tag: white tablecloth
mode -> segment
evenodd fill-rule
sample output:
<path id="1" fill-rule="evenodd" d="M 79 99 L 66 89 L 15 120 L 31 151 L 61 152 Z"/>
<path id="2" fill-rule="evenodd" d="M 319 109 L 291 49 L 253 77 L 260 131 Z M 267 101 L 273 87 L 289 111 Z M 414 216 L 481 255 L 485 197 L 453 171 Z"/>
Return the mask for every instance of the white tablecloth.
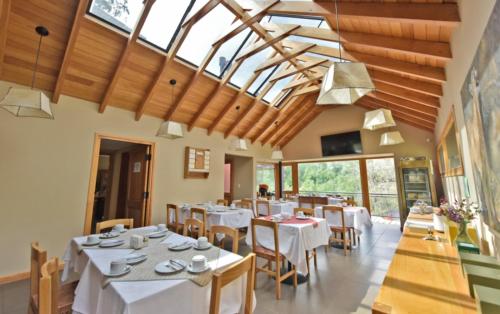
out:
<path id="1" fill-rule="evenodd" d="M 269 201 L 269 203 L 271 211 L 271 215 L 276 215 L 282 213 L 288 213 L 292 215 L 293 215 L 293 210 L 298 207 L 298 202 L 294 202 L 288 201 L 284 202 L 276 201 Z M 267 215 L 267 209 L 263 207 L 259 207 L 257 212 L 261 215 Z"/>
<path id="2" fill-rule="evenodd" d="M 243 228 L 248 226 L 250 222 L 253 217 L 253 213 L 251 210 L 242 208 L 234 209 L 229 209 L 223 206 L 214 206 L 215 209 L 226 209 L 226 211 L 222 212 L 207 212 L 207 230 L 213 225 L 222 225 L 234 228 Z M 183 223 L 185 218 L 190 218 L 190 207 L 184 207 L 180 209 L 182 213 L 179 218 L 180 222 Z M 202 206 L 199 207 L 203 208 Z"/>
<path id="3" fill-rule="evenodd" d="M 325 219 L 319 218 L 312 218 L 318 222 L 318 226 L 314 228 L 313 224 L 279 224 L 278 232 L 280 253 L 284 255 L 291 263 L 295 265 L 297 269 L 300 273 L 307 274 L 306 256 L 305 251 L 313 249 L 323 245 L 327 245 L 331 232 L 327 224 Z M 257 226 L 256 230 L 258 231 L 257 242 L 260 246 L 273 250 L 275 249 L 273 233 L 271 229 Z M 252 245 L 252 231 L 250 225 L 246 239 L 246 243 L 250 246 Z"/>
<path id="4" fill-rule="evenodd" d="M 365 207 L 353 207 L 349 206 L 344 208 L 345 223 L 347 227 L 353 227 L 357 230 L 361 230 L 363 225 L 370 227 L 372 226 L 371 217 L 368 211 Z M 331 212 L 326 212 L 326 218 L 329 225 L 340 226 L 341 224 L 341 219 L 340 215 L 336 215 Z M 315 217 L 323 217 L 322 206 L 315 207 Z"/>
<path id="5" fill-rule="evenodd" d="M 62 279 L 66 280 L 70 274 L 75 272 L 80 275 L 80 280 L 75 292 L 75 299 L 73 305 L 73 311 L 77 313 L 124 313 L 128 314 L 165 313 L 208 313 L 211 289 L 211 283 L 204 287 L 199 286 L 189 280 L 172 280 L 112 282 L 104 288 L 102 287 L 103 271 L 108 271 L 110 261 L 125 256 L 133 251 L 129 249 L 84 249 L 79 255 L 78 250 L 78 244 L 84 241 L 84 236 L 72 240 L 69 244 L 64 255 L 65 267 Z M 243 276 L 222 289 L 221 304 L 221 312 L 230 314 L 243 312 L 244 295 L 246 280 Z M 212 268 L 219 268 L 232 263 L 241 259 L 241 256 L 222 250 L 220 260 L 209 262 Z M 184 242 L 187 238 L 174 234 L 165 239 L 164 243 L 177 243 Z"/>
<path id="6" fill-rule="evenodd" d="M 331 205 L 338 205 L 345 201 L 343 198 L 329 197 L 328 198 L 328 204 Z"/>

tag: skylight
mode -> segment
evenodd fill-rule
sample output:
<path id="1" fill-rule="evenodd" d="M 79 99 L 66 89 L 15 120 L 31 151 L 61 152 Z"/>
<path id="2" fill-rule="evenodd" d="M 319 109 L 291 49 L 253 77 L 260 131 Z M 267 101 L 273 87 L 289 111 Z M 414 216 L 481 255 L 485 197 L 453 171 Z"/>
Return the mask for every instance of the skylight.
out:
<path id="1" fill-rule="evenodd" d="M 279 66 L 275 66 L 267 69 L 261 72 L 259 76 L 248 89 L 247 92 L 253 95 L 256 95 L 269 79 L 275 72 Z"/>
<path id="2" fill-rule="evenodd" d="M 291 82 L 295 76 L 291 75 L 291 76 L 286 77 L 276 82 L 273 86 L 266 94 L 263 98 L 266 101 L 270 103 L 274 100 L 287 84 Z"/>
<path id="3" fill-rule="evenodd" d="M 267 16 L 266 19 L 270 22 L 277 24 L 292 24 L 310 27 L 320 27 L 321 22 L 322 24 L 323 19 L 319 17 L 299 17 L 272 15 L 274 16 Z"/>
<path id="4" fill-rule="evenodd" d="M 143 9 L 143 1 L 141 0 L 118 1 L 100 0 L 93 0 L 88 12 L 93 16 L 100 20 L 117 27 L 129 34 L 134 27 Z"/>
<path id="5" fill-rule="evenodd" d="M 254 72 L 256 68 L 269 58 L 273 54 L 274 50 L 271 46 L 261 51 L 246 59 L 231 78 L 230 81 L 233 84 L 239 87 L 241 87 L 250 79 Z"/>
<path id="6" fill-rule="evenodd" d="M 224 43 L 218 50 L 207 67 L 207 71 L 208 71 L 218 77 L 221 77 L 224 73 L 230 66 L 236 56 L 236 55 L 245 44 L 250 36 L 251 30 L 250 29 L 243 31 Z"/>
<path id="7" fill-rule="evenodd" d="M 177 54 L 181 58 L 199 67 L 211 48 L 213 43 L 226 31 L 232 27 L 231 25 L 235 18 L 235 16 L 227 9 L 223 6 L 219 4 L 193 26 L 184 41 Z M 234 23 L 241 23 L 240 20 Z"/>

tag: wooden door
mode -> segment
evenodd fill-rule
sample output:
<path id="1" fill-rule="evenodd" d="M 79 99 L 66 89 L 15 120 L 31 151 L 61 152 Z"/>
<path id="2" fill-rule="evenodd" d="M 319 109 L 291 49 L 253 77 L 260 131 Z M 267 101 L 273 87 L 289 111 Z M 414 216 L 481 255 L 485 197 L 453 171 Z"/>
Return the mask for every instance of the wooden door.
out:
<path id="1" fill-rule="evenodd" d="M 224 167 L 224 199 L 228 201 L 228 203 L 232 203 L 233 199 L 233 162 L 231 161 L 226 161 Z"/>
<path id="2" fill-rule="evenodd" d="M 128 183 L 126 206 L 126 218 L 134 218 L 134 227 L 140 227 L 145 225 L 145 210 L 148 199 L 149 201 L 148 175 L 149 171 L 148 171 L 150 156 L 150 146 L 145 146 L 133 151 L 129 152 Z"/>

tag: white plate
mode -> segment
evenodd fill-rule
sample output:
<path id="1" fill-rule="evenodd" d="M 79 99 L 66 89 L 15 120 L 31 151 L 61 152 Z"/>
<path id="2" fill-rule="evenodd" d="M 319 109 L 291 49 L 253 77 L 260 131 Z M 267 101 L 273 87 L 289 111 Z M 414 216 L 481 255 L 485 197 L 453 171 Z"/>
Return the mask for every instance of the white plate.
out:
<path id="1" fill-rule="evenodd" d="M 159 238 L 163 237 L 167 235 L 168 230 L 163 230 L 165 231 L 158 231 L 147 234 L 146 236 L 150 238 Z"/>
<path id="2" fill-rule="evenodd" d="M 108 233 L 104 233 L 99 236 L 100 239 L 109 239 L 114 238 L 119 236 L 119 233 L 117 232 L 106 232 Z"/>
<path id="3" fill-rule="evenodd" d="M 124 244 L 125 241 L 122 239 L 117 239 L 113 240 L 110 240 L 102 241 L 99 246 L 104 248 L 113 247 L 115 247 Z"/>
<path id="4" fill-rule="evenodd" d="M 192 264 L 189 264 L 187 267 L 187 271 L 191 273 L 197 274 L 205 272 L 209 270 L 210 268 L 210 267 L 207 262 L 207 264 L 206 267 L 204 269 L 200 270 L 195 270 L 192 268 Z"/>
<path id="5" fill-rule="evenodd" d="M 168 245 L 168 249 L 172 251 L 181 251 L 186 250 L 192 248 L 192 243 L 188 241 L 183 242 L 185 243 L 170 244 Z"/>
<path id="6" fill-rule="evenodd" d="M 155 266 L 155 270 L 157 273 L 164 274 L 171 274 L 176 273 L 182 271 L 186 268 L 187 264 L 186 262 L 180 259 L 174 259 L 174 262 L 171 262 L 171 260 L 164 261 L 160 263 Z"/>
<path id="7" fill-rule="evenodd" d="M 212 246 L 212 244 L 211 243 L 207 243 L 209 244 L 205 247 L 198 247 L 198 244 L 197 243 L 193 243 L 192 246 L 194 249 L 199 250 L 207 250 L 211 248 Z"/>
<path id="8" fill-rule="evenodd" d="M 125 227 L 124 229 L 120 231 L 113 229 L 111 230 L 118 233 L 124 233 L 128 231 L 127 227 L 126 229 Z"/>
<path id="9" fill-rule="evenodd" d="M 122 272 L 118 273 L 113 273 L 113 274 L 108 271 L 103 273 L 106 277 L 118 277 L 126 274 L 130 272 L 132 268 L 130 265 L 126 265 L 125 269 Z"/>
<path id="10" fill-rule="evenodd" d="M 127 264 L 132 265 L 137 264 L 147 259 L 147 254 L 133 253 L 126 256 L 125 257 Z"/>
<path id="11" fill-rule="evenodd" d="M 296 219 L 302 220 L 306 220 L 310 219 L 310 217 L 304 216 L 305 217 L 296 216 Z"/>
<path id="12" fill-rule="evenodd" d="M 98 241 L 89 243 L 90 242 L 84 242 L 80 244 L 83 246 L 94 246 L 100 244 L 101 242 L 99 239 Z"/>

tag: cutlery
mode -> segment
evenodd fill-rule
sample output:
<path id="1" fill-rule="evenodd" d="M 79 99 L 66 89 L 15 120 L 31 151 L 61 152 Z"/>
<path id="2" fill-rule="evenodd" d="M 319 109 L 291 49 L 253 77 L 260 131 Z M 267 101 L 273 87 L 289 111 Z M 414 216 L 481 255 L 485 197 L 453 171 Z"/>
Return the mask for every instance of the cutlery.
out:
<path id="1" fill-rule="evenodd" d="M 169 261 L 170 264 L 174 264 L 180 267 L 180 269 L 183 269 L 184 267 L 184 265 L 182 265 L 176 261 L 174 260 L 169 260 Z"/>
<path id="2" fill-rule="evenodd" d="M 190 242 L 186 241 L 184 242 L 183 243 L 172 246 L 171 248 L 178 248 L 188 244 Z"/>

